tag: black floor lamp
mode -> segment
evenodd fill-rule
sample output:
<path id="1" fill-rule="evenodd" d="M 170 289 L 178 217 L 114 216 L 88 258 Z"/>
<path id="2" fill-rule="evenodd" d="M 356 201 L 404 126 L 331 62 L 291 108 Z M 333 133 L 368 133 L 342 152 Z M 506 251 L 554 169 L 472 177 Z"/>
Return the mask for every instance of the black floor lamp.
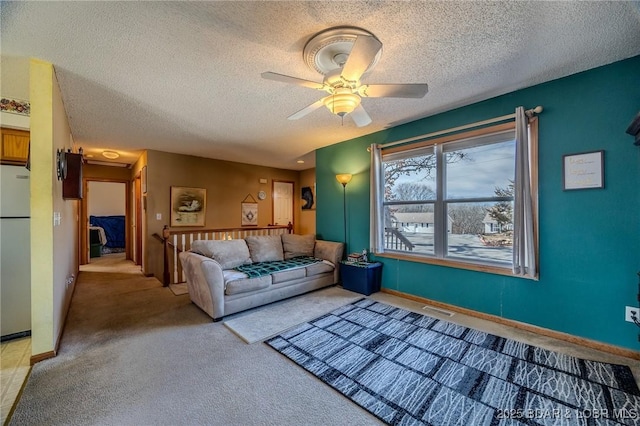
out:
<path id="1" fill-rule="evenodd" d="M 347 235 L 347 224 L 346 201 L 346 185 L 350 182 L 352 178 L 352 174 L 337 174 L 336 177 L 337 181 L 342 184 L 343 188 L 343 208 L 344 230 L 344 235 L 345 253 L 346 255 Z"/>

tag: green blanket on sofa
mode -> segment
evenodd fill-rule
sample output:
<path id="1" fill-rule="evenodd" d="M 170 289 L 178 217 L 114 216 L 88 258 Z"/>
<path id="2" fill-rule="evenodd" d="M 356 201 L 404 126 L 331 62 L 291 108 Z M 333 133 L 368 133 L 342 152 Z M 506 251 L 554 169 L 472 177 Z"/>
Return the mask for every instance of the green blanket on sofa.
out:
<path id="1" fill-rule="evenodd" d="M 297 267 L 301 267 L 317 263 L 322 262 L 322 259 L 318 259 L 310 256 L 301 256 L 281 261 L 276 261 L 260 262 L 238 266 L 234 269 L 240 272 L 247 274 L 249 278 L 255 278 L 276 272 Z"/>

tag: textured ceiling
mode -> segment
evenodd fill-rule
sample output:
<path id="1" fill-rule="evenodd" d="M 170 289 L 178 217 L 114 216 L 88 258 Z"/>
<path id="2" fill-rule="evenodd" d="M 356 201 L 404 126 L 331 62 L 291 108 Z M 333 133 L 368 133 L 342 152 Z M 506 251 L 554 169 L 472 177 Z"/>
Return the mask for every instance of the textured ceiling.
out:
<path id="1" fill-rule="evenodd" d="M 1 2 L 1 55 L 38 58 L 54 63 L 76 144 L 86 151 L 108 149 L 127 151 L 150 149 L 291 169 L 313 168 L 315 149 L 481 100 L 640 54 L 640 7 L 638 2 L 544 2 L 540 1 L 444 2 L 323 1 L 319 2 Z M 341 119 L 322 108 L 295 122 L 286 117 L 321 98 L 322 92 L 260 78 L 261 72 L 270 71 L 320 82 L 323 77 L 307 68 L 301 55 L 308 38 L 326 28 L 345 25 L 357 26 L 372 32 L 383 44 L 383 53 L 376 67 L 361 79 L 365 83 L 429 83 L 429 93 L 422 99 L 362 99 L 374 123 L 358 129 L 349 118 Z"/>

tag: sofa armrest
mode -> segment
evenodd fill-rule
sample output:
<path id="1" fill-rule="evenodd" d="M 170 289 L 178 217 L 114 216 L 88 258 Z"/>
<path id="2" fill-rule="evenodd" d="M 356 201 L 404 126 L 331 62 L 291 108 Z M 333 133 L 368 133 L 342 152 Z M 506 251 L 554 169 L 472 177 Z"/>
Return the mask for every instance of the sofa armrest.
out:
<path id="1" fill-rule="evenodd" d="M 185 273 L 188 291 L 192 301 L 215 320 L 222 318 L 224 315 L 224 280 L 222 268 L 218 262 L 208 257 L 191 252 L 181 252 L 179 256 L 183 270 Z"/>
<path id="2" fill-rule="evenodd" d="M 330 261 L 335 265 L 334 274 L 334 283 L 338 283 L 340 279 L 339 269 L 341 260 L 343 259 L 344 243 L 320 240 L 316 240 L 314 252 L 314 257 Z"/>

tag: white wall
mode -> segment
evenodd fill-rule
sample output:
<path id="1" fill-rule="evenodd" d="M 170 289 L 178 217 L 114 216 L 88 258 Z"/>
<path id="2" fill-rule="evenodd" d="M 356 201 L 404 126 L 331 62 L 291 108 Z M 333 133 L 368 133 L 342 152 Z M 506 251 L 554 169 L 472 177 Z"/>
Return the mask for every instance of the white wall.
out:
<path id="1" fill-rule="evenodd" d="M 109 182 L 89 181 L 87 198 L 88 200 L 87 209 L 88 215 L 99 216 L 126 215 L 126 204 L 125 200 L 126 194 L 126 187 L 125 183 Z"/>

